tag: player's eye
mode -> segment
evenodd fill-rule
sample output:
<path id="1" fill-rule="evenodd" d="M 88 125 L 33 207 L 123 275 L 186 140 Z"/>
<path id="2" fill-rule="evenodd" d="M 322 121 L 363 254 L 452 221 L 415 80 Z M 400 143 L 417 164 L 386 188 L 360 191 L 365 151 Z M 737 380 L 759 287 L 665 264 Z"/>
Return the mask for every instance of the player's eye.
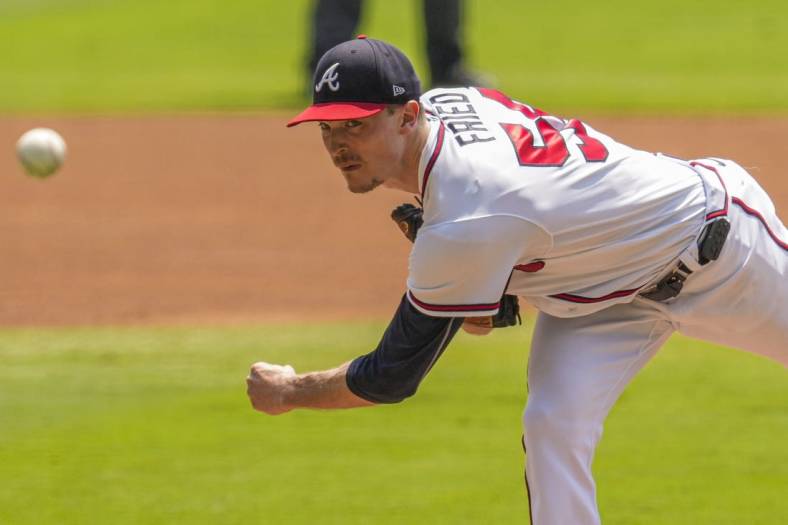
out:
<path id="1" fill-rule="evenodd" d="M 319 127 L 321 130 L 322 131 L 327 131 L 331 128 L 330 127 L 326 122 L 319 122 Z"/>
<path id="2" fill-rule="evenodd" d="M 358 127 L 362 124 L 361 121 L 357 120 L 349 120 L 345 122 L 345 127 L 350 128 Z"/>

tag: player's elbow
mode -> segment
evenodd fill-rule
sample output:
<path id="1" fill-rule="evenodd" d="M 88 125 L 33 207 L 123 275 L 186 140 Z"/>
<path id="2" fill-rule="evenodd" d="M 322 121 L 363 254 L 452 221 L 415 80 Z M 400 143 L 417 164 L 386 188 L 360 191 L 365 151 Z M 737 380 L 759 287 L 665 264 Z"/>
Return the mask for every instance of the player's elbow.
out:
<path id="1" fill-rule="evenodd" d="M 418 389 L 419 383 L 417 382 L 397 380 L 393 381 L 389 378 L 378 378 L 371 380 L 365 381 L 358 378 L 349 377 L 347 383 L 351 391 L 356 395 L 368 401 L 378 404 L 394 404 L 399 403 L 415 395 Z"/>
<path id="2" fill-rule="evenodd" d="M 419 385 L 403 385 L 405 386 L 394 388 L 388 388 L 370 392 L 367 391 L 368 399 L 381 404 L 395 404 L 400 403 L 415 395 Z"/>
<path id="3" fill-rule="evenodd" d="M 418 389 L 418 384 L 407 384 L 400 388 L 390 391 L 387 395 L 388 399 L 389 399 L 388 403 L 394 404 L 395 403 L 399 403 L 415 395 Z"/>

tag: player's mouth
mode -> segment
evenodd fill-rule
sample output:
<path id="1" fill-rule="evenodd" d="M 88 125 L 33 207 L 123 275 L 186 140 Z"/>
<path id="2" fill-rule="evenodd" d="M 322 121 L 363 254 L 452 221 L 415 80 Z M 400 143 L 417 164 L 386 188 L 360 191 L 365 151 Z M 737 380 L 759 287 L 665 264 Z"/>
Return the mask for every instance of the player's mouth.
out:
<path id="1" fill-rule="evenodd" d="M 352 172 L 357 170 L 361 168 L 361 164 L 357 163 L 350 163 L 352 164 L 348 164 L 338 165 L 339 169 L 343 172 Z"/>
<path id="2" fill-rule="evenodd" d="M 361 159 L 357 156 L 346 151 L 332 157 L 333 162 L 338 169 L 344 173 L 358 170 L 362 166 Z"/>

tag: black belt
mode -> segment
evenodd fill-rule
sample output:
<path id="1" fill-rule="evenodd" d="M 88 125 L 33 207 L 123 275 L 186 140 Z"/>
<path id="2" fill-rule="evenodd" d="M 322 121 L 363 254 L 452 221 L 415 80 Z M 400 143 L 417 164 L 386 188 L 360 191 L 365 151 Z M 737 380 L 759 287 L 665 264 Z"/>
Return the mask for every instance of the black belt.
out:
<path id="1" fill-rule="evenodd" d="M 703 266 L 712 261 L 717 260 L 722 250 L 730 229 L 730 224 L 726 218 L 720 218 L 707 224 L 699 238 L 698 245 L 698 263 Z M 688 276 L 693 273 L 683 262 L 679 262 L 676 268 L 657 283 L 638 295 L 652 301 L 664 301 L 675 297 L 679 295 Z"/>

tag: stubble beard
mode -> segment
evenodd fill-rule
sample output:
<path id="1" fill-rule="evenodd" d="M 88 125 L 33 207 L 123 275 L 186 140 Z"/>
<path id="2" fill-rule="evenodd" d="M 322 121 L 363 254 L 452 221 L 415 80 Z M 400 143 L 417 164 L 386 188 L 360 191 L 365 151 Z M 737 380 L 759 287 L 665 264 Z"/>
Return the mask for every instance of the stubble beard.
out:
<path id="1" fill-rule="evenodd" d="M 382 184 L 383 181 L 378 179 L 374 178 L 369 181 L 365 183 L 354 183 L 351 179 L 346 177 L 347 186 L 349 190 L 353 193 L 360 194 L 367 193 L 373 190 Z"/>

